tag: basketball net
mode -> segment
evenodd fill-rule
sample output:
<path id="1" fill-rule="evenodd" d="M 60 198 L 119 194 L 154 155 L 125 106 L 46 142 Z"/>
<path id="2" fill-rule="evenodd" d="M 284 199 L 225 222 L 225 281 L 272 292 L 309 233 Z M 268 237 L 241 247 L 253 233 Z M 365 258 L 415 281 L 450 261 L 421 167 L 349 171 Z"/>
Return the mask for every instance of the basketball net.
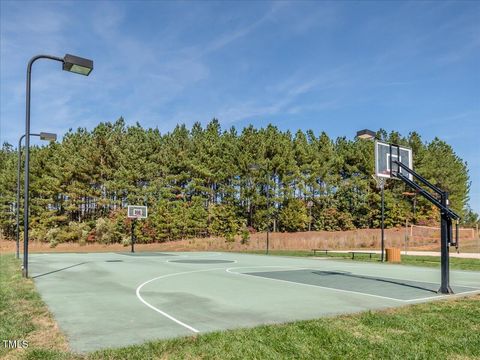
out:
<path id="1" fill-rule="evenodd" d="M 377 175 L 372 175 L 372 176 L 376 182 L 378 190 L 379 189 L 385 188 L 384 187 L 387 179 L 383 177 L 375 176 Z"/>

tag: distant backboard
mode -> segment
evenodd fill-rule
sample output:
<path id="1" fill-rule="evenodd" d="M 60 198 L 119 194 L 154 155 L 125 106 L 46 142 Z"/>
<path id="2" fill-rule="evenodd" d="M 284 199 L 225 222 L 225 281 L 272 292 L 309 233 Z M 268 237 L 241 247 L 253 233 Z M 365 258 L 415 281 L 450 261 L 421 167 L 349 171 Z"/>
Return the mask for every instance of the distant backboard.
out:
<path id="1" fill-rule="evenodd" d="M 408 168 L 413 169 L 412 149 L 392 144 L 384 143 L 376 140 L 375 145 L 375 175 L 379 177 L 388 178 L 396 178 L 395 174 L 399 172 L 406 176 L 412 180 L 412 175 L 408 173 L 395 163 L 396 160 L 407 166 Z"/>
<path id="2" fill-rule="evenodd" d="M 133 206 L 129 205 L 127 209 L 128 209 L 127 216 L 129 218 L 133 218 L 138 219 L 147 218 L 147 207 L 145 206 Z"/>

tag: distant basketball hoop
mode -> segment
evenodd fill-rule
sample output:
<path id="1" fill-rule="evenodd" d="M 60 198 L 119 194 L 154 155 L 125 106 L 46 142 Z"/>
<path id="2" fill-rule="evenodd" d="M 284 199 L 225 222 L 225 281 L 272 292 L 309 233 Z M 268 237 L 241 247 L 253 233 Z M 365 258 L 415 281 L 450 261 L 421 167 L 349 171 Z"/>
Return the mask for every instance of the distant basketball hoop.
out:
<path id="1" fill-rule="evenodd" d="M 127 217 L 129 218 L 138 219 L 142 219 L 147 218 L 148 213 L 147 208 L 146 206 L 133 206 L 129 205 L 127 208 Z"/>
<path id="2" fill-rule="evenodd" d="M 148 215 L 148 213 L 147 206 L 135 206 L 129 205 L 127 208 L 127 218 L 128 218 L 132 219 L 131 226 L 131 252 L 133 253 L 135 252 L 134 248 L 135 240 L 135 232 L 134 234 L 136 219 L 146 219 Z"/>

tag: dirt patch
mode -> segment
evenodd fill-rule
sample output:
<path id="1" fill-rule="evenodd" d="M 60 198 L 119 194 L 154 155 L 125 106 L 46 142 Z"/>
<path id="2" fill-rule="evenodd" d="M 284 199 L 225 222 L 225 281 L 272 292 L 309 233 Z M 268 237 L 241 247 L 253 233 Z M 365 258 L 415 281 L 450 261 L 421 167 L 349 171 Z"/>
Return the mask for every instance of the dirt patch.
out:
<path id="1" fill-rule="evenodd" d="M 32 320 L 36 329 L 28 335 L 29 346 L 35 348 L 43 348 L 54 349 L 62 351 L 69 351 L 67 340 L 59 328 L 58 325 L 50 314 L 47 312 L 43 314 L 35 316 Z"/>
<path id="2" fill-rule="evenodd" d="M 270 233 L 270 250 L 310 250 L 314 248 L 335 250 L 362 249 L 380 249 L 380 229 L 359 229 L 348 231 L 319 231 L 288 233 Z M 254 233 L 247 244 L 242 244 L 238 238 L 233 242 L 227 242 L 222 238 L 198 238 L 160 243 L 142 244 L 136 244 L 136 251 L 229 251 L 258 250 L 265 249 L 266 243 L 266 233 Z M 82 246 L 77 243 L 62 243 L 52 249 L 48 243 L 30 242 L 29 247 L 30 252 L 118 252 L 128 251 L 130 247 L 119 244 L 108 244 L 90 243 Z M 406 244 L 406 232 L 404 228 L 385 229 L 385 246 L 410 250 L 439 251 L 439 243 L 427 243 L 409 240 Z M 471 240 L 461 240 L 461 252 L 480 252 L 480 240 L 475 239 Z M 0 252 L 15 252 L 15 242 L 0 239 Z"/>

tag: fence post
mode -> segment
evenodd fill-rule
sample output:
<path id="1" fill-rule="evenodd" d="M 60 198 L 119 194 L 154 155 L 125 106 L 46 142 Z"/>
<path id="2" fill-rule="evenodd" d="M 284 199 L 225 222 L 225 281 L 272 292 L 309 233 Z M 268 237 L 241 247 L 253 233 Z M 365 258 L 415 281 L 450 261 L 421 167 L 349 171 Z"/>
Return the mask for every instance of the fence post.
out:
<path id="1" fill-rule="evenodd" d="M 406 219 L 405 226 L 405 232 L 404 243 L 404 247 L 405 255 L 407 255 L 408 247 L 407 242 L 408 244 L 408 219 Z"/>
<path id="2" fill-rule="evenodd" d="M 477 221 L 476 228 L 476 235 L 477 239 L 478 251 L 480 254 L 480 241 L 479 226 L 478 222 Z"/>

